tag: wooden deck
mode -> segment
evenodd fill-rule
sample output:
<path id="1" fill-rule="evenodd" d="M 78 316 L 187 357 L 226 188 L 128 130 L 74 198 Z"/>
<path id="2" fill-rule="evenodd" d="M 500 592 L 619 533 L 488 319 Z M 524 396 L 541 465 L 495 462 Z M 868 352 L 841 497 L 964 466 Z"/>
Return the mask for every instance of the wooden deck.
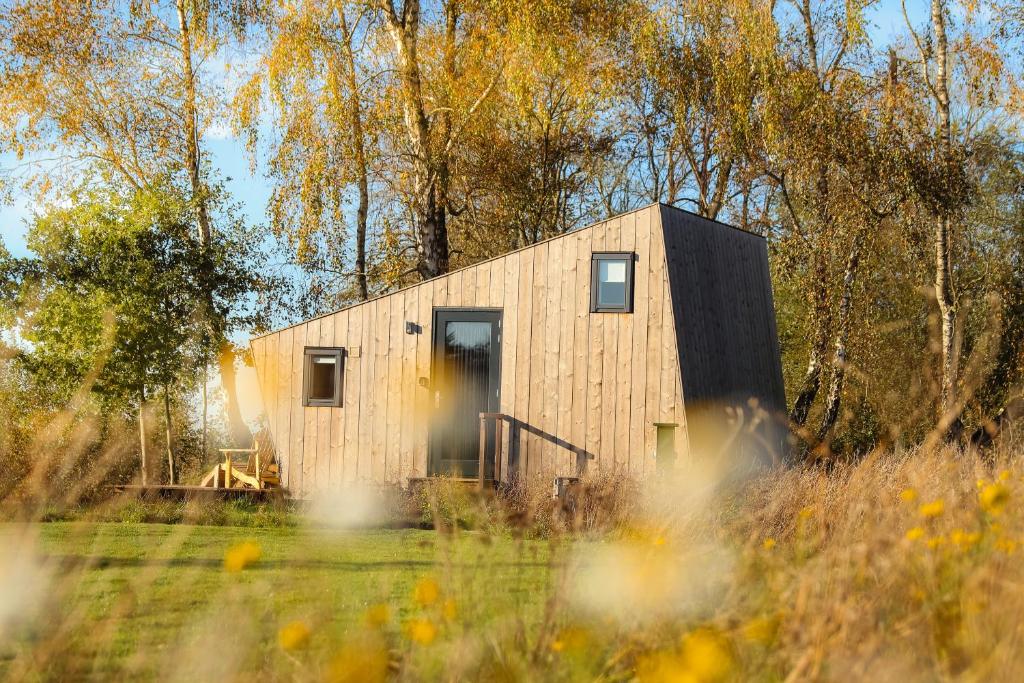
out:
<path id="1" fill-rule="evenodd" d="M 265 489 L 243 488 L 215 488 L 208 486 L 182 485 L 136 485 L 116 485 L 108 488 L 118 493 L 133 495 L 145 500 L 162 499 L 183 500 L 204 499 L 215 500 L 238 499 L 245 498 L 262 501 L 279 500 L 284 500 L 284 492 L 281 488 Z"/>

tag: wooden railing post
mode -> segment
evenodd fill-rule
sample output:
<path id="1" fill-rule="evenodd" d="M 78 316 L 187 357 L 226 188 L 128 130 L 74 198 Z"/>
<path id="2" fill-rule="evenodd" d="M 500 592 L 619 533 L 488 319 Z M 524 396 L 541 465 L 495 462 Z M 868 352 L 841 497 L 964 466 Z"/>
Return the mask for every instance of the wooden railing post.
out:
<path id="1" fill-rule="evenodd" d="M 501 478 L 501 466 L 503 450 L 502 428 L 503 420 L 501 417 L 495 419 L 495 474 L 494 478 L 496 482 L 500 482 Z"/>
<path id="2" fill-rule="evenodd" d="M 478 472 L 479 478 L 479 488 L 481 491 L 484 489 L 485 475 L 486 436 L 486 417 L 484 413 L 480 414 L 480 430 L 479 453 L 479 468 Z"/>

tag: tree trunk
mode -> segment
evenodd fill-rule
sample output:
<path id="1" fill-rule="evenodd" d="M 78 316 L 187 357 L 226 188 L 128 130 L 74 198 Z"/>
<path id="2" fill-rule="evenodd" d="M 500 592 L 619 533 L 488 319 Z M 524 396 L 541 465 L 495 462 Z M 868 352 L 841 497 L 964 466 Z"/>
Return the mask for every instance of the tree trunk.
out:
<path id="1" fill-rule="evenodd" d="M 844 273 L 842 295 L 838 312 L 838 327 L 832 364 L 832 375 L 828 393 L 826 399 L 824 412 L 818 432 L 819 441 L 824 439 L 834 425 L 838 417 L 844 383 L 847 360 L 847 346 L 851 324 L 853 288 L 855 284 L 864 237 L 864 231 L 859 231 L 855 236 L 849 253 Z"/>
<path id="2" fill-rule="evenodd" d="M 939 311 L 941 327 L 941 360 L 942 364 L 940 418 L 940 423 L 949 425 L 956 421 L 956 404 L 957 366 L 955 356 L 955 322 L 956 314 L 952 291 L 950 255 L 950 217 L 943 213 L 936 217 L 934 237 L 935 261 L 935 274 L 934 289 Z M 936 42 L 936 61 L 935 94 L 939 118 L 941 147 L 944 163 L 949 165 L 952 154 L 952 146 L 947 61 L 947 40 L 943 0 L 931 0 L 931 15 Z"/>
<path id="3" fill-rule="evenodd" d="M 821 374 L 829 338 L 829 322 L 827 276 L 827 271 L 824 256 L 816 253 L 815 260 L 815 271 L 816 287 L 814 292 L 812 321 L 814 326 L 812 343 L 809 355 L 808 365 L 790 416 L 791 422 L 798 426 L 804 425 L 820 388 Z"/>
<path id="4" fill-rule="evenodd" d="M 139 412 L 138 416 L 139 426 L 140 450 L 140 460 L 142 484 L 144 486 L 148 485 L 148 468 L 146 438 L 145 413 L 145 387 L 139 389 Z"/>
<path id="5" fill-rule="evenodd" d="M 175 484 L 175 460 L 172 445 L 172 426 L 170 405 L 169 392 L 169 387 L 165 384 L 163 388 L 164 399 L 165 437 L 168 466 L 168 477 L 170 486 Z"/>
<path id="6" fill-rule="evenodd" d="M 185 151 L 185 163 L 198 215 L 198 239 L 204 247 L 210 241 L 211 231 L 206 196 L 201 177 L 201 160 L 200 156 L 198 115 L 196 103 L 195 75 L 192 60 L 192 48 L 189 24 L 188 9 L 191 4 L 190 0 L 175 0 L 179 27 L 183 89 L 183 108 L 182 117 L 184 125 Z"/>
<path id="7" fill-rule="evenodd" d="M 355 59 L 352 47 L 352 37 L 343 5 L 337 9 L 343 33 L 346 64 L 345 72 L 349 91 L 349 115 L 357 175 L 357 183 L 359 196 L 357 210 L 355 274 L 357 290 L 360 299 L 364 301 L 368 299 L 368 291 L 366 267 L 366 240 L 369 197 L 368 182 L 368 171 L 365 146 L 362 111 Z"/>
<path id="8" fill-rule="evenodd" d="M 201 399 L 202 401 L 201 450 L 204 465 L 206 460 L 208 445 L 208 388 L 209 363 L 205 356 L 204 350 L 204 360 L 202 376 L 202 385 Z"/>
<path id="9" fill-rule="evenodd" d="M 405 0 L 399 18 L 390 2 L 381 3 L 385 14 L 389 32 L 398 60 L 404 123 L 408 134 L 413 160 L 413 206 L 416 223 L 416 246 L 419 274 L 424 280 L 446 273 L 449 267 L 449 251 L 446 222 L 447 206 L 447 195 L 443 187 L 439 193 L 439 185 L 447 182 L 442 164 L 437 163 L 436 154 L 447 155 L 446 151 L 434 152 L 431 148 L 431 125 L 422 91 L 421 75 L 418 60 L 418 35 L 420 8 L 420 0 Z"/>
<path id="10" fill-rule="evenodd" d="M 225 405 L 230 433 L 236 445 L 249 445 L 252 440 L 252 434 L 241 415 L 238 402 L 235 370 L 234 366 L 235 356 L 233 347 L 229 342 L 223 341 L 220 348 L 219 357 L 219 362 L 222 387 L 225 393 Z"/>
<path id="11" fill-rule="evenodd" d="M 205 249 L 212 237 L 206 189 L 201 176 L 201 159 L 195 73 L 192 60 L 192 40 L 189 22 L 189 10 L 194 10 L 193 0 L 175 0 L 179 29 L 183 91 L 183 108 L 182 117 L 184 125 L 185 149 L 185 165 L 189 178 L 194 202 L 197 210 L 198 238 L 200 245 Z M 227 417 L 232 434 L 238 443 L 248 443 L 252 435 L 241 419 L 238 405 L 233 362 L 234 356 L 231 344 L 219 333 L 220 351 L 219 355 L 222 386 L 225 392 Z M 213 326 L 214 303 L 208 298 L 206 305 L 207 326 Z M 204 401 L 206 389 L 204 384 Z"/>

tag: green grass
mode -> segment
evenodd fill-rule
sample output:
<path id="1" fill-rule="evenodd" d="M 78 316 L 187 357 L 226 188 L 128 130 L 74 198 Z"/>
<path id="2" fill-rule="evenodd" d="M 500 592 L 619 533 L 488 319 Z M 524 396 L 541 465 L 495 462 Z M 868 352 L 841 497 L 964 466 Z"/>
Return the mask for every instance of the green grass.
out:
<path id="1" fill-rule="evenodd" d="M 0 525 L 0 547 L 37 562 L 26 575 L 45 578 L 26 588 L 40 609 L 32 618 L 23 618 L 5 638 L 0 619 L 0 678 L 61 679 L 106 678 L 215 680 L 245 672 L 263 680 L 316 676 L 339 647 L 362 630 L 369 605 L 389 604 L 388 638 L 400 644 L 402 623 L 417 616 L 432 615 L 440 623 L 436 607 L 417 606 L 411 598 L 416 583 L 425 577 L 435 578 L 458 609 L 458 618 L 443 627 L 451 631 L 507 626 L 529 630 L 542 618 L 543 601 L 556 577 L 550 544 L 463 532 L 451 536 L 423 530 L 341 531 L 302 528 L 250 528 L 157 524 L 60 522 L 21 527 Z M 261 547 L 261 560 L 237 573 L 226 572 L 223 559 L 230 548 L 249 540 Z M 311 627 L 307 648 L 285 653 L 277 642 L 280 628 L 297 619 Z"/>

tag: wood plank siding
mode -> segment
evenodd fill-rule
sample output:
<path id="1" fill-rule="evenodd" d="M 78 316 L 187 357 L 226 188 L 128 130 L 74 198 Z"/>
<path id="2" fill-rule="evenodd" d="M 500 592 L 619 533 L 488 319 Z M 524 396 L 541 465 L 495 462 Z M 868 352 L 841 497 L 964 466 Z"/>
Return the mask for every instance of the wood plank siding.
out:
<path id="1" fill-rule="evenodd" d="M 509 464 L 538 478 L 575 474 L 581 462 L 590 470 L 642 476 L 656 471 L 657 423 L 676 423 L 675 456 L 680 462 L 688 450 L 684 401 L 753 395 L 770 405 L 782 400 L 781 376 L 765 244 L 761 238 L 661 205 L 653 205 L 252 340 L 252 356 L 263 396 L 267 422 L 282 468 L 283 483 L 294 497 L 303 497 L 356 482 L 399 483 L 427 475 L 429 429 L 434 396 L 431 386 L 433 311 L 440 306 L 501 309 L 500 411 L 518 422 L 520 428 L 504 431 Z M 603 251 L 635 252 L 632 313 L 591 313 L 591 254 Z M 307 345 L 345 348 L 341 408 L 303 406 L 303 353 Z"/>

